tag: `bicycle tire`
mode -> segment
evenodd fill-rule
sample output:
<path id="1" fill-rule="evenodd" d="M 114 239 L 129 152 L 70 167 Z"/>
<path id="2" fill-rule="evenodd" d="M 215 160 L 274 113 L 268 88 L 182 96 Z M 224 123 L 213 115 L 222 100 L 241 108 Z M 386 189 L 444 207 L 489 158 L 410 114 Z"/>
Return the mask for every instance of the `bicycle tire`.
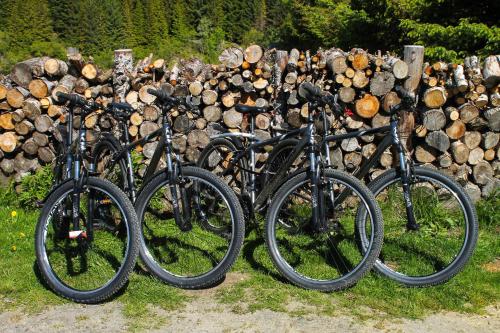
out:
<path id="1" fill-rule="evenodd" d="M 99 303 L 115 295 L 125 284 L 134 267 L 139 250 L 139 226 L 138 219 L 132 204 L 123 192 L 115 185 L 105 180 L 94 177 L 88 177 L 83 188 L 105 193 L 111 202 L 115 202 L 123 218 L 121 226 L 127 231 L 123 260 L 117 269 L 115 258 L 110 258 L 107 252 L 107 257 L 103 256 L 104 260 L 112 261 L 111 265 L 116 269 L 116 274 L 102 285 L 94 289 L 80 290 L 67 284 L 61 277 L 64 273 L 58 275 L 53 266 L 56 261 L 51 263 L 49 257 L 58 251 L 48 250 L 46 246 L 49 237 L 60 237 L 56 230 L 53 236 L 49 235 L 50 231 L 49 225 L 51 216 L 57 208 L 58 203 L 65 201 L 67 196 L 71 196 L 74 182 L 70 181 L 60 184 L 48 198 L 42 209 L 35 231 L 35 247 L 37 263 L 42 277 L 49 287 L 58 295 L 78 303 Z M 66 266 L 70 267 L 72 258 L 66 258 L 67 262 Z M 60 239 L 67 244 L 71 242 L 66 239 Z M 68 253 L 74 254 L 68 249 Z M 92 246 L 96 246 L 94 241 Z"/>
<path id="2" fill-rule="evenodd" d="M 399 192 L 391 199 L 391 193 L 392 185 L 400 186 L 400 175 L 396 170 L 392 169 L 384 173 L 367 185 L 382 204 L 398 208 L 402 216 L 398 221 L 396 211 L 391 210 L 391 214 L 387 214 L 384 220 L 386 224 L 384 240 L 385 244 L 381 253 L 382 259 L 378 259 L 374 268 L 381 274 L 409 287 L 422 287 L 436 285 L 446 282 L 461 271 L 471 257 L 477 241 L 478 233 L 477 213 L 473 204 L 468 195 L 458 183 L 446 175 L 436 170 L 416 166 L 413 173 L 415 178 L 410 184 L 415 215 L 417 222 L 422 225 L 419 231 L 405 231 L 406 218 L 402 192 L 397 188 L 393 188 Z M 363 228 L 364 220 L 363 211 L 357 218 L 361 240 L 364 244 Z M 454 227 L 448 219 L 453 218 L 452 222 L 461 221 L 463 215 L 463 226 Z M 459 229 L 463 229 L 463 244 L 455 243 L 461 234 Z M 408 265 L 413 262 L 417 262 L 418 270 Z M 444 205 L 435 199 L 446 199 Z M 446 256 L 452 260 L 447 263 L 444 261 Z M 443 217 L 443 213 L 449 213 L 451 217 Z M 438 185 L 443 187 L 439 190 L 435 189 Z M 421 182 L 420 186 L 416 186 L 416 181 Z M 454 204 L 453 198 L 458 201 Z M 454 243 L 458 245 L 452 247 Z M 428 187 L 432 184 L 433 188 Z"/>
<path id="3" fill-rule="evenodd" d="M 265 231 L 265 239 L 268 251 L 277 270 L 291 282 L 303 288 L 324 291 L 330 291 L 344 289 L 354 284 L 369 272 L 378 256 L 382 247 L 383 229 L 383 223 L 380 209 L 377 205 L 373 196 L 366 186 L 349 174 L 329 169 L 323 171 L 323 177 L 327 178 L 329 182 L 342 186 L 358 195 L 371 217 L 371 225 L 372 235 L 365 251 L 361 251 L 352 236 L 355 235 L 354 218 L 351 218 L 352 222 L 352 235 L 345 238 L 345 243 L 340 242 L 334 243 L 329 232 L 324 232 L 318 235 L 327 238 L 327 247 L 335 248 L 336 254 L 329 253 L 323 258 L 318 259 L 304 256 L 310 248 L 313 255 L 320 254 L 321 251 L 312 248 L 317 242 L 313 240 L 310 245 L 301 243 L 305 237 L 315 238 L 315 233 L 308 231 L 309 216 L 304 214 L 304 224 L 297 228 L 297 232 L 293 234 L 285 227 L 283 231 L 277 229 L 282 227 L 283 223 L 279 221 L 281 208 L 292 193 L 302 185 L 310 182 L 309 172 L 303 172 L 289 179 L 277 192 L 267 213 Z M 301 215 L 312 206 L 308 203 L 300 207 L 300 201 L 292 200 L 289 207 L 293 207 L 293 214 L 287 215 L 295 217 Z M 299 250 L 294 252 L 291 248 L 294 242 L 291 238 L 297 235 Z M 355 266 L 347 262 L 351 258 L 358 258 L 359 262 Z M 298 196 L 299 200 L 305 196 L 306 190 L 298 191 L 302 196 Z M 314 273 L 322 276 L 320 278 L 312 277 Z M 283 242 L 279 241 L 278 237 L 286 238 Z M 345 253 L 340 254 L 339 245 Z M 336 263 L 340 260 L 345 261 L 340 265 Z M 342 226 L 338 233 L 341 237 Z M 331 276 L 338 273 L 338 277 Z M 341 223 L 349 222 L 345 220 Z"/>
<path id="4" fill-rule="evenodd" d="M 199 227 L 194 223 L 193 229 L 186 231 L 180 231 L 168 213 L 168 205 L 173 206 L 168 200 L 168 192 L 161 193 L 161 189 L 168 186 L 168 172 L 160 172 L 147 183 L 138 198 L 135 205 L 140 221 L 142 220 L 140 257 L 149 271 L 161 280 L 174 286 L 186 289 L 194 289 L 208 287 L 221 280 L 237 259 L 243 243 L 245 230 L 243 212 L 238 199 L 233 191 L 224 182 L 208 171 L 197 167 L 183 167 L 180 176 L 180 182 L 185 182 L 188 188 L 190 183 L 199 186 L 211 186 L 211 190 L 221 196 L 221 200 L 213 200 L 209 204 L 213 202 L 226 204 L 229 210 L 230 224 L 230 229 L 224 238 L 219 233 Z M 155 216 L 151 213 L 153 207 L 160 211 L 155 215 L 163 218 L 157 226 L 155 224 Z M 165 258 L 161 257 L 162 252 L 166 253 Z M 221 258 L 219 262 L 212 262 Z"/>

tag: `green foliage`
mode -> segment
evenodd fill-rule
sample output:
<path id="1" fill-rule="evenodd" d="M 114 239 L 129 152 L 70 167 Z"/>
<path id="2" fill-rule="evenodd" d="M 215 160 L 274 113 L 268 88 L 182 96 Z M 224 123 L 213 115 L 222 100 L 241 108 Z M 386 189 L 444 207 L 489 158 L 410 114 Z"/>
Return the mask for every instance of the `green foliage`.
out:
<path id="1" fill-rule="evenodd" d="M 26 209 L 37 209 L 37 201 L 43 200 L 49 192 L 52 187 L 53 181 L 53 174 L 51 165 L 47 165 L 38 170 L 35 174 L 29 175 L 22 178 L 21 184 L 22 190 L 18 197 L 18 201 L 20 205 Z"/>
<path id="2" fill-rule="evenodd" d="M 200 56 L 207 61 L 215 62 L 222 47 L 232 43 L 243 44 L 258 43 L 266 47 L 297 48 L 339 47 L 345 49 L 360 47 L 374 51 L 379 49 L 400 52 L 403 44 L 422 44 L 426 47 L 427 60 L 457 61 L 472 53 L 481 56 L 500 53 L 500 2 L 491 0 L 477 0 L 472 7 L 466 0 L 229 0 L 106 0 L 0 0 L 3 13 L 0 17 L 0 70 L 7 71 L 14 63 L 32 56 L 43 55 L 64 57 L 64 48 L 71 46 L 79 48 L 85 55 L 92 55 L 100 66 L 111 66 L 110 57 L 105 55 L 117 48 L 133 48 L 138 59 L 151 53 L 171 60 L 179 57 Z"/>
<path id="3" fill-rule="evenodd" d="M 481 223 L 481 226 L 491 226 L 496 227 L 500 226 L 500 190 L 497 189 L 487 198 L 478 202 L 477 206 L 477 210 L 478 218 Z"/>

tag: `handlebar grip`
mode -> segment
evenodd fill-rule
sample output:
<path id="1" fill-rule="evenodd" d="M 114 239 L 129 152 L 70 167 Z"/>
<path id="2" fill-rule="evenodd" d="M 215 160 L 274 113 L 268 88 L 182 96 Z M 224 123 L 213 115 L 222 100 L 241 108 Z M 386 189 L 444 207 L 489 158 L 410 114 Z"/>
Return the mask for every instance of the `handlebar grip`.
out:
<path id="1" fill-rule="evenodd" d="M 81 96 L 74 94 L 68 94 L 61 92 L 57 92 L 56 95 L 58 99 L 62 102 L 64 102 L 68 101 L 73 104 L 79 105 L 83 105 L 87 103 L 86 102 Z"/>
<path id="2" fill-rule="evenodd" d="M 415 94 L 406 90 L 401 86 L 395 86 L 395 88 L 394 89 L 400 98 L 408 103 L 414 103 L 415 101 Z"/>
<path id="3" fill-rule="evenodd" d="M 158 89 L 152 89 L 150 88 L 146 91 L 150 94 L 157 97 L 159 99 L 164 102 L 171 102 L 169 103 L 175 102 L 175 99 L 168 95 L 165 91 Z"/>

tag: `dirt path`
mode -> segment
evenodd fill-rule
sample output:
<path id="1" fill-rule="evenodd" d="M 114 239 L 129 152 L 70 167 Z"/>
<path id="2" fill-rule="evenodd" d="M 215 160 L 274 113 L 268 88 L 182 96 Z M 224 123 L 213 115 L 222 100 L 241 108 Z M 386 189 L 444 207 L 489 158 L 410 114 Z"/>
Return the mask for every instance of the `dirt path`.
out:
<path id="1" fill-rule="evenodd" d="M 168 312 L 156 309 L 152 309 L 161 320 L 151 331 L 156 332 L 331 332 L 386 332 L 390 331 L 415 332 L 464 332 L 468 333 L 479 332 L 500 332 L 500 305 L 487 308 L 485 315 L 469 315 L 453 313 L 441 313 L 430 316 L 422 320 L 397 319 L 391 320 L 375 320 L 371 319 L 363 322 L 347 316 L 328 317 L 316 316 L 291 316 L 287 314 L 266 310 L 249 313 L 235 313 L 230 307 L 212 302 L 211 297 L 201 297 L 189 303 L 183 310 Z M 5 333 L 16 332 L 126 332 L 130 330 L 126 319 L 123 315 L 120 303 L 116 301 L 102 305 L 87 306 L 71 304 L 54 307 L 42 313 L 33 315 L 27 315 L 20 312 L 8 312 L 0 314 L 1 331 Z"/>

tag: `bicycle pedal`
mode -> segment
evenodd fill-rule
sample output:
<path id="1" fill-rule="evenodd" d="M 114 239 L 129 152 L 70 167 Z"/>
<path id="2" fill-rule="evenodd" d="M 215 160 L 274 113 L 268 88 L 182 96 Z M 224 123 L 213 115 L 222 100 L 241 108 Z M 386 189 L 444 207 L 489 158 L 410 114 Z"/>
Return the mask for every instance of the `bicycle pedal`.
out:
<path id="1" fill-rule="evenodd" d="M 75 231 L 69 231 L 69 239 L 87 238 L 87 236 L 86 231 L 82 230 L 77 230 Z"/>

